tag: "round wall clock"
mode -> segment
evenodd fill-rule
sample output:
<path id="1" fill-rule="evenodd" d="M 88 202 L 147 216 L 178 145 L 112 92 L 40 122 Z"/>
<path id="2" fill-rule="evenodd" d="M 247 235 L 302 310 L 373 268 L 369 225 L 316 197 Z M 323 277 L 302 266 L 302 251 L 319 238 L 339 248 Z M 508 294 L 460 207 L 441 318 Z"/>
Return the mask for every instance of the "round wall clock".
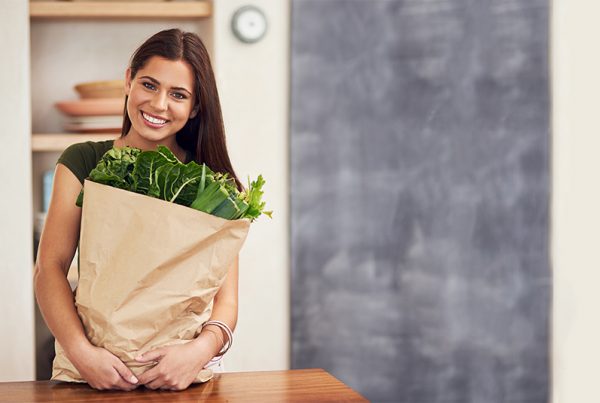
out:
<path id="1" fill-rule="evenodd" d="M 257 7 L 248 5 L 240 8 L 234 14 L 232 18 L 232 29 L 235 36 L 241 41 L 247 43 L 254 43 L 263 38 L 267 30 L 267 21 L 263 12 Z"/>

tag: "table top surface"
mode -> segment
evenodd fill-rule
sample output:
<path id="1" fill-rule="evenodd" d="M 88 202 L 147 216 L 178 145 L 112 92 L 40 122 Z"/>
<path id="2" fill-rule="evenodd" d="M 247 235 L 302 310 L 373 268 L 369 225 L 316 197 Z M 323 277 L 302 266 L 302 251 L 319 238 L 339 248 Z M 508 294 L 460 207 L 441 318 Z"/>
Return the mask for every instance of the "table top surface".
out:
<path id="1" fill-rule="evenodd" d="M 0 383 L 0 402 L 74 402 L 78 401 L 109 402 L 157 401 L 180 402 L 307 402 L 326 402 L 330 401 L 365 402 L 365 398 L 322 369 L 301 369 L 300 370 L 224 373 L 216 373 L 213 379 L 204 384 L 194 384 L 184 391 L 156 391 L 140 388 L 130 392 L 118 391 L 97 391 L 85 384 L 80 384 L 52 381 L 8 382 Z"/>

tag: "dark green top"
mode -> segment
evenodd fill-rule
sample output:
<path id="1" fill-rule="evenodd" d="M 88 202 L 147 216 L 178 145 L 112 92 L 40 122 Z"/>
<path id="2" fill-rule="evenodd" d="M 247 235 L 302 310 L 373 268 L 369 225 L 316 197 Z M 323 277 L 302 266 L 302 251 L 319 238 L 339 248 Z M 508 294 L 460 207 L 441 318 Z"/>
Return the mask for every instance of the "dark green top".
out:
<path id="1" fill-rule="evenodd" d="M 82 143 L 73 144 L 66 149 L 59 158 L 57 162 L 63 164 L 78 178 L 82 185 L 89 174 L 96 166 L 104 154 L 113 147 L 114 140 L 105 140 L 107 141 L 95 142 L 89 141 Z"/>

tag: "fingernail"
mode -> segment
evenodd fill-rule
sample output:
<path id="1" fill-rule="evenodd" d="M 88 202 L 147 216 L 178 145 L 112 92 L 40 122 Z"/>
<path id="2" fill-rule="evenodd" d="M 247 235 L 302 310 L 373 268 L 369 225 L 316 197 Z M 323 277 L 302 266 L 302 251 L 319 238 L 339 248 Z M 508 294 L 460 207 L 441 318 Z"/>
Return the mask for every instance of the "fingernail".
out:
<path id="1" fill-rule="evenodd" d="M 131 376 L 130 380 L 132 384 L 133 383 L 138 383 L 138 379 L 134 376 Z"/>

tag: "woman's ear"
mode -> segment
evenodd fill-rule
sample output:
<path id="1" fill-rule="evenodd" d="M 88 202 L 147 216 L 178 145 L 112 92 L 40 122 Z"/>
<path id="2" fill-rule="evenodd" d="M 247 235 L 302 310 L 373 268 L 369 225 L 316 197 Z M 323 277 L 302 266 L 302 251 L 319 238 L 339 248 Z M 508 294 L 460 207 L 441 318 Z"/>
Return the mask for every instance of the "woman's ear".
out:
<path id="1" fill-rule="evenodd" d="M 129 68 L 127 68 L 125 75 L 125 93 L 128 97 L 131 89 L 131 69 Z"/>
<path id="2" fill-rule="evenodd" d="M 189 119 L 192 119 L 196 117 L 199 111 L 199 106 L 195 106 L 192 110 L 189 116 Z"/>

